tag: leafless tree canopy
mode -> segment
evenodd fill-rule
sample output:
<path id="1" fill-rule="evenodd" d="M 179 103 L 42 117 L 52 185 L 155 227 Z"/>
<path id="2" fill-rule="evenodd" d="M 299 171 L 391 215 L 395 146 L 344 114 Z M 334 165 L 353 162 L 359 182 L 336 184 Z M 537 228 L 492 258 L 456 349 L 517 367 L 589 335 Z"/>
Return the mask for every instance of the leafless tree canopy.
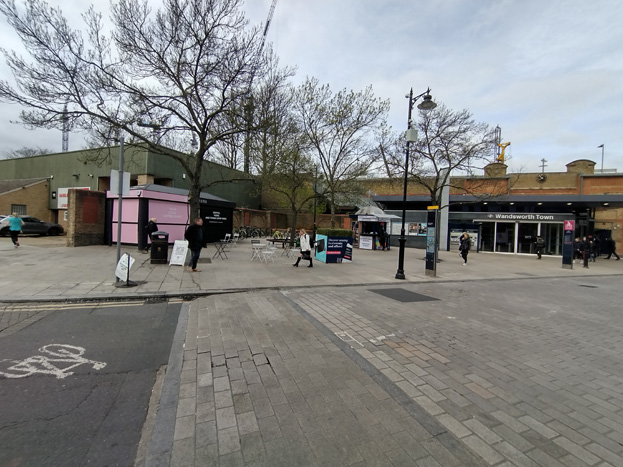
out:
<path id="1" fill-rule="evenodd" d="M 430 192 L 432 205 L 440 205 L 442 187 L 450 182 L 450 175 L 460 173 L 471 175 L 475 169 L 481 169 L 489 162 L 493 138 L 493 131 L 487 124 L 476 122 L 468 110 L 452 111 L 442 104 L 432 110 L 419 110 L 418 119 L 413 126 L 419 131 L 418 142 L 410 144 L 410 153 L 408 169 L 409 178 L 425 187 Z M 384 147 L 384 160 L 389 176 L 400 176 L 404 175 L 405 157 L 405 149 L 404 136 L 401 144 L 395 144 L 396 139 L 385 135 L 387 142 Z"/>
<path id="2" fill-rule="evenodd" d="M 22 147 L 22 148 L 10 151 L 5 149 L 2 153 L 3 158 L 8 159 L 14 159 L 25 158 L 40 155 L 49 154 L 54 151 L 48 149 L 37 147 Z"/>
<path id="3" fill-rule="evenodd" d="M 359 92 L 343 90 L 334 94 L 327 85 L 321 85 L 315 78 L 310 78 L 294 91 L 294 110 L 297 121 L 313 148 L 313 156 L 327 185 L 327 195 L 332 216 L 333 225 L 337 202 L 341 195 L 348 195 L 359 189 L 358 178 L 367 175 L 372 164 L 374 155 L 373 132 L 381 124 L 389 108 L 389 102 L 375 97 L 371 87 Z"/>
<path id="4" fill-rule="evenodd" d="M 254 74 L 260 81 L 266 70 L 267 54 L 260 54 L 260 28 L 249 28 L 241 10 L 242 0 L 164 0 L 161 9 L 152 12 L 146 0 L 120 0 L 111 5 L 111 30 L 106 32 L 103 18 L 91 6 L 83 16 L 83 30 L 72 29 L 60 9 L 52 9 L 43 0 L 29 0 L 17 7 L 14 0 L 0 0 L 0 11 L 22 40 L 30 56 L 24 58 L 12 51 L 2 49 L 17 84 L 0 81 L 0 100 L 22 104 L 21 122 L 30 127 L 61 128 L 64 120 L 63 106 L 68 105 L 67 116 L 72 127 L 85 130 L 100 138 L 107 138 L 119 132 L 131 140 L 152 144 L 152 149 L 162 149 L 156 144 L 166 140 L 168 146 L 189 155 L 184 157 L 171 153 L 185 169 L 191 182 L 191 208 L 198 211 L 202 164 L 215 144 L 245 131 L 238 118 Z M 138 123 L 148 123 L 150 127 L 142 127 Z"/>

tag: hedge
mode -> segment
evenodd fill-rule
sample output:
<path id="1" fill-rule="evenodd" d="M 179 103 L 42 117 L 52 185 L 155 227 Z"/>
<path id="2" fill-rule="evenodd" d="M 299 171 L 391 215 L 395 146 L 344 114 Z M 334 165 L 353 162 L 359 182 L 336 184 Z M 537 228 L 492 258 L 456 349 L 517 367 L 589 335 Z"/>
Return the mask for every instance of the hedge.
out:
<path id="1" fill-rule="evenodd" d="M 316 234 L 324 235 L 330 237 L 352 237 L 352 232 L 350 229 L 330 228 L 320 228 L 316 230 Z"/>

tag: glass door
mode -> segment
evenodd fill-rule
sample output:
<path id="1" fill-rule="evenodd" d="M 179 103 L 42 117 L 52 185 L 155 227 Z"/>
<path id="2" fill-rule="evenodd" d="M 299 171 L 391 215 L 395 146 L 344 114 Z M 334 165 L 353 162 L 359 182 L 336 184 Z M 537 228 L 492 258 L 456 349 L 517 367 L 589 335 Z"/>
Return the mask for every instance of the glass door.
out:
<path id="1" fill-rule="evenodd" d="M 541 235 L 544 240 L 546 245 L 544 251 L 544 255 L 562 255 L 563 231 L 563 224 L 551 224 L 541 224 Z"/>
<path id="2" fill-rule="evenodd" d="M 535 246 L 536 238 L 538 234 L 538 224 L 534 223 L 520 223 L 518 226 L 518 245 L 517 252 L 525 254 L 535 254 Z"/>
<path id="3" fill-rule="evenodd" d="M 515 223 L 506 223 L 498 222 L 496 232 L 496 247 L 494 251 L 504 253 L 515 253 Z"/>
<path id="4" fill-rule="evenodd" d="M 495 225 L 497 225 L 493 222 L 483 222 L 481 226 L 480 245 L 480 251 L 490 252 L 494 251 Z"/>

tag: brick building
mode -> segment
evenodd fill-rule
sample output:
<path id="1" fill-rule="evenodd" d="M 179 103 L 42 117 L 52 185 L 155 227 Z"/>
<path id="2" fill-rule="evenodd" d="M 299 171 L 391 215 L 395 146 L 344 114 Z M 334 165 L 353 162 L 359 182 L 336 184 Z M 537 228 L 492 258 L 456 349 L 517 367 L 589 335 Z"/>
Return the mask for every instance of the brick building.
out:
<path id="1" fill-rule="evenodd" d="M 603 240 L 609 237 L 615 240 L 619 252 L 623 245 L 623 173 L 595 173 L 595 162 L 588 160 L 577 160 L 567 164 L 567 172 L 529 173 L 507 173 L 507 166 L 501 163 L 493 163 L 486 166 L 484 176 L 452 177 L 449 190 L 447 233 L 440 241 L 440 249 L 450 249 L 454 247 L 462 230 L 470 231 L 479 251 L 516 254 L 533 254 L 536 235 L 542 235 L 546 242 L 546 255 L 560 255 L 562 251 L 563 220 L 576 220 L 576 236 L 592 235 Z M 421 185 L 409 183 L 407 191 L 406 214 L 407 246 L 424 247 L 426 233 L 416 227 L 426 221 L 426 211 L 430 201 L 429 192 Z M 382 205 L 386 212 L 401 216 L 403 205 L 403 180 L 374 179 L 366 182 L 370 190 L 375 193 L 373 200 Z M 392 242 L 397 244 L 401 223 L 397 222 L 392 225 Z"/>
<path id="2" fill-rule="evenodd" d="M 48 222 L 54 222 L 52 213 L 48 208 L 46 201 L 49 195 L 49 184 L 47 178 L 27 178 L 29 179 L 11 180 L 0 180 L 0 214 L 7 215 L 11 214 L 15 212 L 20 215 L 29 215 Z"/>
<path id="3" fill-rule="evenodd" d="M 104 192 L 110 189 L 111 169 L 119 170 L 119 146 L 106 147 L 12 159 L 0 160 L 0 214 L 8 214 L 12 204 L 24 207 L 19 213 L 34 216 L 46 221 L 57 222 L 67 230 L 68 226 L 67 211 L 67 201 L 70 187 Z M 154 184 L 172 188 L 189 189 L 189 180 L 181 165 L 172 158 L 149 150 L 144 146 L 126 144 L 124 171 L 130 174 L 130 186 Z M 261 197 L 255 186 L 255 180 L 247 179 L 242 172 L 211 162 L 206 162 L 202 175 L 202 181 L 211 194 L 232 201 L 237 205 L 257 209 L 261 203 Z M 2 189 L 3 185 L 7 187 L 4 195 Z M 222 180 L 234 180 L 225 184 Z M 19 187 L 11 191 L 12 186 Z"/>

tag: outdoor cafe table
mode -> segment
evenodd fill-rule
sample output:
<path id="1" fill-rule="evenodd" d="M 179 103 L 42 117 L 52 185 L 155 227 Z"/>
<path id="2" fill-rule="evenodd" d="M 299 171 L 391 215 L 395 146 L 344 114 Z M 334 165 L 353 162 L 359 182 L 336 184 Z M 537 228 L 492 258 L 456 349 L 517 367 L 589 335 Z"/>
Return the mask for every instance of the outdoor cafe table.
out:
<path id="1" fill-rule="evenodd" d="M 280 243 L 282 244 L 282 248 L 285 248 L 286 243 L 290 242 L 289 241 L 289 239 L 281 238 L 267 238 L 266 241 L 268 242 L 272 242 L 274 246 L 275 243 Z"/>

